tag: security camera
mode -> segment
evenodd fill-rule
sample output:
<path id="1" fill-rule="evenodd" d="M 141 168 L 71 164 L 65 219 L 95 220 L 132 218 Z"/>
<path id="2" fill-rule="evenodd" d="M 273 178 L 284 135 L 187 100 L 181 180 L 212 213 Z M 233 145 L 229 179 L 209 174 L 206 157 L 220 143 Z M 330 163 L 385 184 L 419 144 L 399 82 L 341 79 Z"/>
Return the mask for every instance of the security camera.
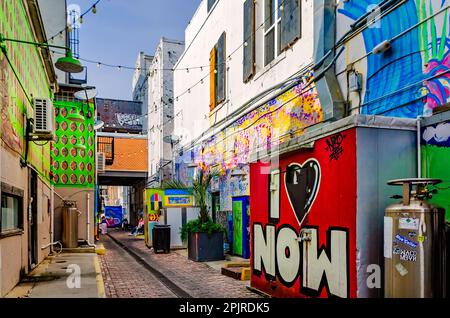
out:
<path id="1" fill-rule="evenodd" d="M 375 47 L 372 52 L 374 54 L 381 54 L 391 49 L 391 42 L 388 40 L 386 40 L 382 42 Z"/>

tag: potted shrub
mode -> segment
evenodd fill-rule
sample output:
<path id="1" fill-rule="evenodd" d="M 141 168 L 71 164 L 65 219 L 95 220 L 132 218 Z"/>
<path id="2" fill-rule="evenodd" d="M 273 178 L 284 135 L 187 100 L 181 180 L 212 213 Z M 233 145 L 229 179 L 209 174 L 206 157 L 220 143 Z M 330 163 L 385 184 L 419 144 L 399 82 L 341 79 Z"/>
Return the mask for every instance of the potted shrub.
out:
<path id="1" fill-rule="evenodd" d="M 224 241 L 223 237 L 225 231 L 224 227 L 213 222 L 210 216 L 207 203 L 208 193 L 208 189 L 213 178 L 219 174 L 215 172 L 207 173 L 201 170 L 193 182 L 193 197 L 194 195 L 196 205 L 199 209 L 199 216 L 197 220 L 194 220 L 187 223 L 181 228 L 181 238 L 183 242 L 187 242 L 188 248 L 188 255 L 189 259 L 199 262 L 208 261 L 222 260 L 225 258 L 223 249 Z"/>

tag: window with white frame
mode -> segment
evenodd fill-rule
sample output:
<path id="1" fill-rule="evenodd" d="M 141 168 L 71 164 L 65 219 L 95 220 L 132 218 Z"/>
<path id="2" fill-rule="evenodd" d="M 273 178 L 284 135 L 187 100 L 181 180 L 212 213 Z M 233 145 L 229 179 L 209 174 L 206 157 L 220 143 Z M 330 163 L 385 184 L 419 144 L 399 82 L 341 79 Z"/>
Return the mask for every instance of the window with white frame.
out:
<path id="1" fill-rule="evenodd" d="M 301 0 L 265 0 L 264 11 L 264 64 L 265 66 L 271 63 L 280 53 L 288 48 L 301 37 Z"/>
<path id="2" fill-rule="evenodd" d="M 22 231 L 23 225 L 22 206 L 23 198 L 19 196 L 13 195 L 2 191 L 1 198 L 0 223 L 0 234 L 8 234 L 12 232 Z"/>
<path id="3" fill-rule="evenodd" d="M 264 65 L 266 66 L 271 62 L 280 54 L 281 40 L 281 17 L 279 8 L 282 0 L 265 0 L 264 13 L 264 25 L 265 23 L 264 32 Z"/>

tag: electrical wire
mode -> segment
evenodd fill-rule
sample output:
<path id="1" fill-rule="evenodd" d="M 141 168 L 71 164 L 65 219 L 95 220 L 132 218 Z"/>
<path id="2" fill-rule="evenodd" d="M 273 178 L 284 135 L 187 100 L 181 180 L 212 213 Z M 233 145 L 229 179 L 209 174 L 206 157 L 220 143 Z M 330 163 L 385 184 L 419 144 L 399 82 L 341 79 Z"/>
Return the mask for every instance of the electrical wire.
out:
<path id="1" fill-rule="evenodd" d="M 81 14 L 79 18 L 74 22 L 77 23 L 81 23 L 81 20 L 82 22 L 84 16 L 88 14 L 90 12 L 96 13 L 97 5 L 103 0 L 97 0 L 94 4 L 89 7 L 85 12 Z M 53 41 L 56 37 L 61 35 L 69 29 L 69 25 L 63 29 L 58 32 L 54 35 L 48 39 L 48 42 Z"/>

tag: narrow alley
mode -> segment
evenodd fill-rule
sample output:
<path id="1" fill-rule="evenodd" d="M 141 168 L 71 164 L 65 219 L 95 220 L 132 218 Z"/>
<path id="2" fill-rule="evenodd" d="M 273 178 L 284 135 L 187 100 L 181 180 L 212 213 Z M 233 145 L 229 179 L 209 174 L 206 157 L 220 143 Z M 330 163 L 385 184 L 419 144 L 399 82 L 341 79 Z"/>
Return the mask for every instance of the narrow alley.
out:
<path id="1" fill-rule="evenodd" d="M 105 286 L 106 298 L 170 298 L 174 297 L 189 298 L 252 298 L 261 297 L 246 288 L 247 282 L 234 279 L 221 274 L 219 269 L 214 268 L 204 263 L 198 263 L 191 261 L 184 255 L 185 250 L 172 251 L 168 254 L 155 254 L 153 250 L 147 248 L 142 239 L 136 238 L 120 231 L 114 231 L 102 236 L 101 240 L 106 250 L 105 255 L 100 255 L 101 270 Z M 134 258 L 130 253 L 134 253 Z"/>

